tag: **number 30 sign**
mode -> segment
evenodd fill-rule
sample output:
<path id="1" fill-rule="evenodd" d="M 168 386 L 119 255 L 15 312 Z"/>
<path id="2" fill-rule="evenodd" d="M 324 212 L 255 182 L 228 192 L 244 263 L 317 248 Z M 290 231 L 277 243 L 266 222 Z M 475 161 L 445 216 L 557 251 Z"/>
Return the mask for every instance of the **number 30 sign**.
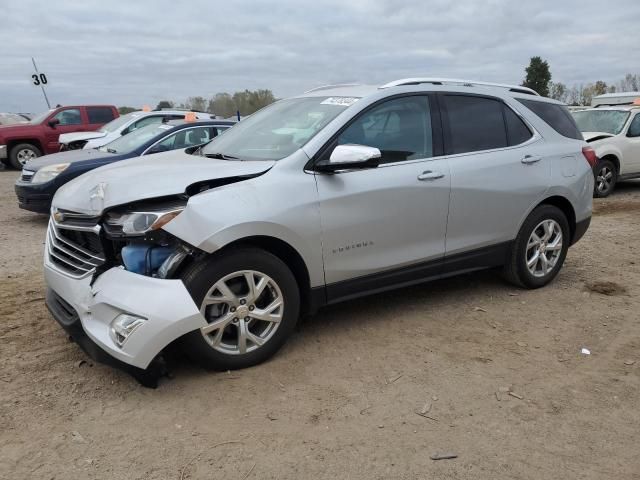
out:
<path id="1" fill-rule="evenodd" d="M 42 85 L 46 85 L 47 83 L 47 78 L 45 74 L 43 73 L 39 73 L 41 74 L 34 74 L 31 76 L 33 84 L 36 86 Z"/>

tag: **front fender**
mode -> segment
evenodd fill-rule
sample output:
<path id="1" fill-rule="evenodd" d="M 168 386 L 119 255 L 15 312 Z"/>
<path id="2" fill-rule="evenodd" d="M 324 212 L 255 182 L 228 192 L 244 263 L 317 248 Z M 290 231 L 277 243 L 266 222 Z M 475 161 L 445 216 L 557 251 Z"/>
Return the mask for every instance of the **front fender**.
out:
<path id="1" fill-rule="evenodd" d="M 190 198 L 184 211 L 163 228 L 170 233 L 205 252 L 212 253 L 232 243 L 249 237 L 264 236 L 275 238 L 288 244 L 300 254 L 308 269 L 312 288 L 324 284 L 321 241 L 321 229 L 316 186 L 314 177 L 299 170 L 282 168 L 275 168 L 262 176 L 215 188 Z"/>

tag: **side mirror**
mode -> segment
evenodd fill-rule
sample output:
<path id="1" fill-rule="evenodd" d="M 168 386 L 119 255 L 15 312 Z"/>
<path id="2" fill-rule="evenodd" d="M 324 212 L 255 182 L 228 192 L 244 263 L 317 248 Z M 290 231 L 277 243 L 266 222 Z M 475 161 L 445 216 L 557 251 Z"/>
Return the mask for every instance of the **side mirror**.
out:
<path id="1" fill-rule="evenodd" d="M 322 161 L 316 164 L 316 171 L 325 172 L 329 173 L 341 170 L 356 169 L 375 168 L 380 164 L 381 154 L 380 149 L 362 145 L 350 144 L 340 145 L 335 147 L 328 161 Z"/>
<path id="2" fill-rule="evenodd" d="M 56 118 L 55 118 L 48 120 L 48 125 L 52 128 L 56 128 L 56 126 L 60 124 L 60 120 Z"/>

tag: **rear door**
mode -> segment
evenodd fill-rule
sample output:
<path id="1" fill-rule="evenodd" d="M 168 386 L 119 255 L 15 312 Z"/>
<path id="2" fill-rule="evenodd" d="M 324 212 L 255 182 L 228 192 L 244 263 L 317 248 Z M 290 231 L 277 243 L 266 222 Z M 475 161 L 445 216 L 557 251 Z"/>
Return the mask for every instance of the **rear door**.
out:
<path id="1" fill-rule="evenodd" d="M 394 284 L 414 281 L 437 273 L 444 252 L 450 177 L 447 161 L 438 156 L 441 151 L 439 113 L 428 95 L 411 95 L 386 100 L 362 112 L 332 141 L 320 156 L 320 160 L 328 158 L 337 144 L 358 144 L 379 148 L 382 154 L 381 165 L 376 168 L 340 171 L 334 174 L 316 174 L 322 226 L 322 243 L 328 299 L 333 300 L 385 288 Z M 434 134 L 434 122 L 438 133 Z"/>
<path id="2" fill-rule="evenodd" d="M 443 125 L 445 136 L 445 145 L 451 172 L 451 196 L 446 244 L 447 256 L 477 250 L 480 255 L 485 247 L 487 253 L 491 255 L 491 247 L 514 239 L 524 214 L 542 197 L 550 182 L 550 159 L 545 158 L 541 146 L 541 139 L 513 109 L 497 98 L 479 95 L 452 93 L 438 96 L 443 110 Z"/>

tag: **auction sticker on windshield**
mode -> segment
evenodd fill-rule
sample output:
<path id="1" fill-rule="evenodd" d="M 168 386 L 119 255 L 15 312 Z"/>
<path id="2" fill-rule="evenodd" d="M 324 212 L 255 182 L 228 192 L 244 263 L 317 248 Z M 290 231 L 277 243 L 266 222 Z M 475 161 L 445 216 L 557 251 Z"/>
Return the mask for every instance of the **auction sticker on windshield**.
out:
<path id="1" fill-rule="evenodd" d="M 321 104 L 326 105 L 335 105 L 348 107 L 355 103 L 359 99 L 355 97 L 330 97 L 321 102 Z"/>

